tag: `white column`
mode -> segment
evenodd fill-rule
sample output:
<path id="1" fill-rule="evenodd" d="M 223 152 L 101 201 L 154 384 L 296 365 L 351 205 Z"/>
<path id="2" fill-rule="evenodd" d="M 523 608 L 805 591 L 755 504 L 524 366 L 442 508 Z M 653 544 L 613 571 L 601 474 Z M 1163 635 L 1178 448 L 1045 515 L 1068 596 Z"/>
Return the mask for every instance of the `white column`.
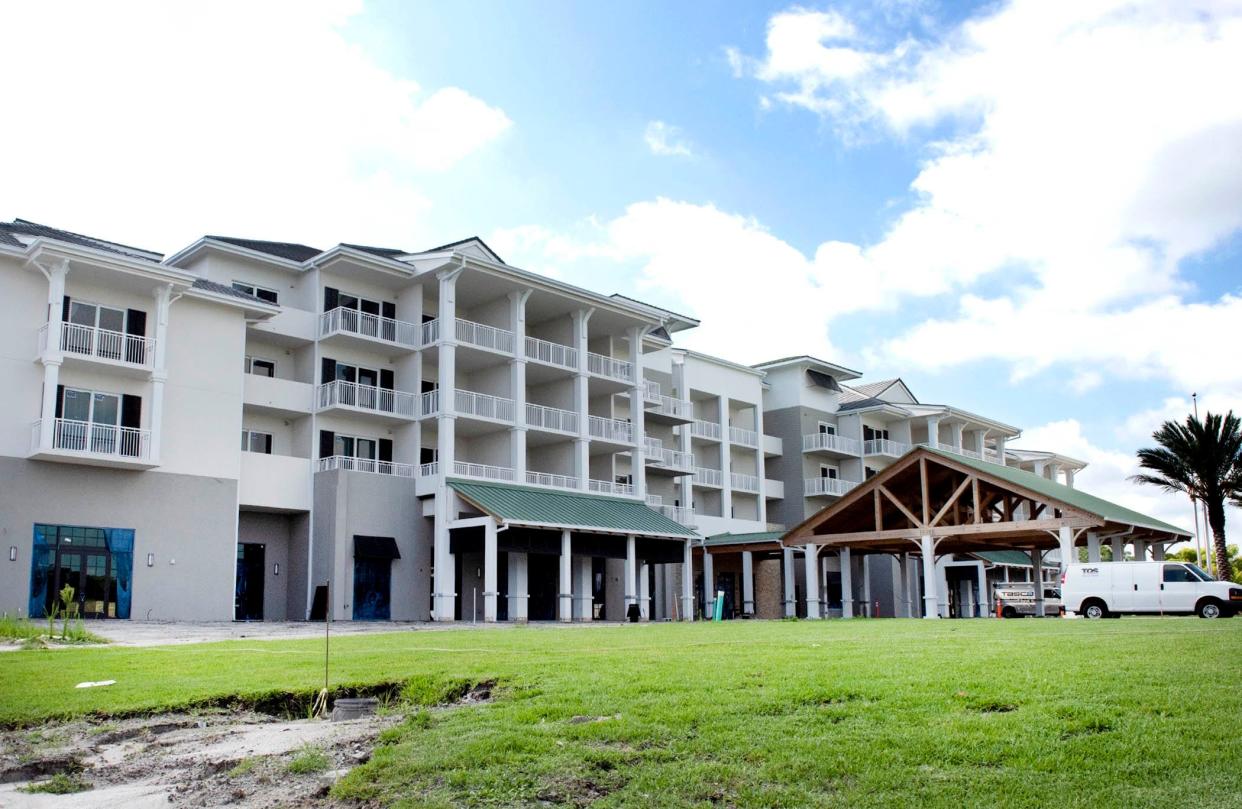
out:
<path id="1" fill-rule="evenodd" d="M 704 610 L 705 620 L 712 620 L 715 613 L 715 602 L 716 596 L 715 579 L 713 565 L 713 557 L 704 546 L 703 553 L 704 599 Z"/>
<path id="2" fill-rule="evenodd" d="M 672 369 L 673 384 L 682 396 L 689 399 L 689 385 L 686 378 L 685 355 L 683 351 L 674 351 L 672 355 L 673 360 Z M 693 487 L 693 475 L 682 475 L 675 479 L 674 487 L 678 493 L 678 504 L 682 507 L 690 509 L 694 506 Z M 677 451 L 692 454 L 692 434 L 690 425 L 681 425 L 676 428 Z"/>
<path id="3" fill-rule="evenodd" d="M 574 594 L 574 619 L 585 622 L 593 620 L 593 581 L 592 558 L 588 556 L 580 556 L 575 560 L 576 570 L 575 580 L 573 588 Z"/>
<path id="4" fill-rule="evenodd" d="M 911 596 L 912 592 L 910 576 L 910 555 L 902 552 L 899 556 L 900 580 L 900 600 L 897 610 L 898 614 L 908 618 L 914 617 L 914 613 Z"/>
<path id="5" fill-rule="evenodd" d="M 455 330 L 456 313 L 455 298 L 455 288 L 456 280 L 462 272 L 462 267 L 441 272 L 437 275 L 439 287 L 438 318 L 439 324 L 439 340 L 437 378 L 439 402 L 439 414 L 437 418 L 437 458 L 441 478 L 453 473 L 455 457 L 455 349 L 456 345 Z"/>
<path id="6" fill-rule="evenodd" d="M 721 502 L 721 515 L 726 520 L 732 518 L 731 456 L 729 408 L 729 400 L 727 396 L 719 396 L 718 401 L 718 408 L 721 436 L 719 448 L 721 463 L 722 485 L 720 494 Z"/>
<path id="7" fill-rule="evenodd" d="M 1037 549 L 1032 549 L 1030 553 L 1032 561 L 1032 574 L 1035 602 L 1035 616 L 1041 618 L 1045 616 L 1043 577 L 1043 554 L 1041 550 Z"/>
<path id="8" fill-rule="evenodd" d="M 1148 548 L 1148 544 L 1146 541 L 1136 540 L 1133 543 L 1134 555 L 1134 561 L 1146 561 L 1148 556 L 1147 552 Z"/>
<path id="9" fill-rule="evenodd" d="M 862 615 L 865 617 L 874 617 L 874 606 L 871 595 L 871 567 L 873 556 L 872 554 L 862 554 L 861 560 L 862 596 L 861 600 L 862 606 Z"/>
<path id="10" fill-rule="evenodd" d="M 42 268 L 48 277 L 47 330 L 47 343 L 43 354 L 44 372 L 39 444 L 43 448 L 53 448 L 54 439 L 56 394 L 59 384 L 59 372 L 63 357 L 61 337 L 66 278 L 69 268 L 65 259 L 48 268 Z"/>
<path id="11" fill-rule="evenodd" d="M 572 312 L 573 345 L 577 353 L 578 366 L 573 381 L 574 407 L 579 423 L 578 435 L 574 440 L 574 473 L 578 480 L 579 489 L 589 489 L 590 469 L 589 440 L 590 442 L 588 417 L 589 409 L 588 340 L 588 323 L 595 309 L 583 309 Z"/>
<path id="12" fill-rule="evenodd" d="M 1124 540 L 1121 536 L 1116 536 L 1111 539 L 1110 543 L 1112 548 L 1112 561 L 1117 562 L 1125 561 L 1124 554 Z"/>
<path id="13" fill-rule="evenodd" d="M 1092 531 L 1087 533 L 1088 562 L 1097 563 L 1101 562 L 1100 545 L 1100 540 L 1097 532 Z"/>
<path id="14" fill-rule="evenodd" d="M 978 617 L 989 617 L 990 613 L 989 597 L 985 567 L 981 561 L 977 567 L 977 586 L 978 588 L 976 601 L 978 608 Z"/>
<path id="15" fill-rule="evenodd" d="M 921 539 L 924 587 L 924 619 L 940 619 L 938 601 L 938 586 L 936 575 L 933 538 L 929 535 L 924 535 Z"/>
<path id="16" fill-rule="evenodd" d="M 635 577 L 637 568 L 636 549 L 636 538 L 634 534 L 626 535 L 626 555 L 624 571 L 624 593 L 625 615 L 628 620 L 629 607 L 636 603 L 637 593 Z"/>
<path id="17" fill-rule="evenodd" d="M 1076 551 L 1073 540 L 1073 532 L 1071 528 L 1067 526 L 1063 526 L 1059 528 L 1058 537 L 1058 541 L 1061 559 L 1060 567 L 1062 572 L 1066 570 L 1069 564 L 1077 563 Z"/>
<path id="18" fill-rule="evenodd" d="M 819 545 L 807 544 L 804 549 L 806 596 L 806 618 L 811 619 L 820 619 L 819 588 L 819 570 L 818 559 Z"/>
<path id="19" fill-rule="evenodd" d="M 631 471 L 635 495 L 642 497 L 646 495 L 645 440 L 645 395 L 643 365 L 642 341 L 648 329 L 642 326 L 628 328 L 627 334 L 630 360 L 633 376 L 629 397 L 630 401 L 630 417 L 635 445 L 631 453 Z"/>
<path id="20" fill-rule="evenodd" d="M 511 431 L 511 465 L 514 471 L 515 481 L 520 484 L 526 482 L 527 459 L 526 444 L 527 433 L 526 404 L 525 305 L 533 290 L 526 289 L 509 292 L 510 312 L 510 324 L 513 335 L 513 357 L 510 361 L 510 397 L 514 402 L 515 425 Z"/>
<path id="21" fill-rule="evenodd" d="M 649 580 L 649 567 L 648 563 L 644 561 L 638 565 L 638 600 L 640 611 L 640 617 L 644 620 L 651 620 L 651 604 Z"/>
<path id="22" fill-rule="evenodd" d="M 934 448 L 938 447 L 939 443 L 939 418 L 930 416 L 926 420 L 927 424 L 928 440 L 928 446 Z"/>
<path id="23" fill-rule="evenodd" d="M 571 622 L 573 617 L 572 563 L 571 530 L 562 528 L 561 537 L 561 549 L 559 571 L 559 582 L 558 615 L 559 620 L 563 622 Z"/>
<path id="24" fill-rule="evenodd" d="M 484 622 L 495 623 L 497 619 L 497 605 L 498 587 L 497 578 L 498 570 L 497 547 L 497 527 L 494 520 L 489 519 L 484 525 Z"/>
<path id="25" fill-rule="evenodd" d="M 454 492 L 443 485 L 439 485 L 434 495 L 435 509 L 433 524 L 433 570 L 434 578 L 433 609 L 434 619 L 438 622 L 449 622 L 454 620 L 456 591 L 455 561 L 451 552 L 449 522 L 454 517 L 453 510 Z"/>
<path id="26" fill-rule="evenodd" d="M 152 387 L 149 414 L 150 444 L 150 453 L 152 461 L 158 461 L 161 455 L 162 441 L 162 425 L 164 405 L 164 387 L 167 379 L 166 362 L 166 350 L 172 288 L 170 284 L 156 288 L 153 294 L 155 303 L 155 319 L 153 368 L 150 378 Z"/>
<path id="27" fill-rule="evenodd" d="M 1065 480 L 1065 485 L 1071 488 L 1074 488 L 1075 482 L 1075 470 L 1072 468 L 1067 468 L 1064 470 Z"/>
<path id="28" fill-rule="evenodd" d="M 997 464 L 1006 465 L 1006 460 L 1005 456 L 1006 448 L 1006 438 L 1003 436 L 998 436 L 995 442 L 997 453 L 998 451 Z"/>
<path id="29" fill-rule="evenodd" d="M 692 540 L 686 539 L 684 548 L 682 578 L 682 612 L 683 620 L 694 621 L 693 569 Z"/>
<path id="30" fill-rule="evenodd" d="M 839 552 L 839 560 L 841 577 L 842 599 L 842 618 L 854 618 L 854 593 L 852 575 L 852 559 L 851 548 L 843 547 Z"/>
<path id="31" fill-rule="evenodd" d="M 785 617 L 796 617 L 796 595 L 794 549 L 785 546 L 782 550 L 782 563 L 784 610 Z"/>
<path id="32" fill-rule="evenodd" d="M 751 551 L 742 551 L 742 579 L 743 601 L 743 614 L 750 616 L 755 615 L 754 594 L 754 578 L 753 555 Z"/>
<path id="33" fill-rule="evenodd" d="M 964 425 L 960 422 L 954 422 L 950 424 L 951 432 L 951 443 L 954 450 L 960 453 L 963 447 L 963 433 Z"/>
<path id="34" fill-rule="evenodd" d="M 1155 561 L 1164 561 L 1165 557 L 1165 544 L 1153 544 L 1151 547 L 1152 559 Z"/>
<path id="35" fill-rule="evenodd" d="M 528 557 L 526 553 L 510 552 L 507 555 L 508 599 L 508 615 L 511 622 L 525 623 L 528 619 L 528 602 L 529 590 L 528 567 Z"/>

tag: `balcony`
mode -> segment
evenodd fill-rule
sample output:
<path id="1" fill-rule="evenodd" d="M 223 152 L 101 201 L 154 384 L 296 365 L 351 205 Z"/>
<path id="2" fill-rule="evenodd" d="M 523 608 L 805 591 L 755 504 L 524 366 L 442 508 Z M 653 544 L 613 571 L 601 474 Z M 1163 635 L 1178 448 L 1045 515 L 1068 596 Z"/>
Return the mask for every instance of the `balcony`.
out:
<path id="1" fill-rule="evenodd" d="M 61 323 L 56 326 L 47 322 L 39 329 L 38 338 L 39 355 L 43 356 L 54 346 L 58 344 L 59 350 L 67 360 L 79 360 L 139 371 L 149 371 L 154 367 L 155 351 L 155 341 L 145 337 L 72 323 Z M 59 339 L 51 338 L 50 332 L 59 330 Z"/>
<path id="2" fill-rule="evenodd" d="M 648 397 L 645 408 L 646 414 L 646 419 L 654 423 L 675 424 L 692 424 L 695 420 L 693 414 L 693 407 L 690 401 L 675 398 L 671 396 L 661 394 L 653 397 Z"/>
<path id="3" fill-rule="evenodd" d="M 588 418 L 588 432 L 592 438 L 612 443 L 633 445 L 634 441 L 633 432 L 633 425 L 627 421 L 591 415 Z"/>
<path id="4" fill-rule="evenodd" d="M 247 452 L 241 452 L 241 474 L 238 493 L 239 505 L 285 511 L 309 511 L 311 507 L 310 483 L 311 463 L 307 458 Z"/>
<path id="5" fill-rule="evenodd" d="M 337 471 L 335 470 L 387 475 L 406 478 L 415 478 L 416 466 L 409 464 L 397 463 L 366 458 L 347 456 L 330 456 L 317 459 L 316 472 Z"/>
<path id="6" fill-rule="evenodd" d="M 527 359 L 536 362 L 569 370 L 576 371 L 578 367 L 578 350 L 572 347 L 528 336 L 525 340 L 525 354 Z"/>
<path id="7" fill-rule="evenodd" d="M 574 476 L 540 472 L 528 470 L 525 475 L 525 482 L 530 485 L 572 490 L 578 490 L 579 478 Z"/>
<path id="8" fill-rule="evenodd" d="M 416 397 L 412 393 L 356 384 L 347 381 L 337 380 L 317 387 L 317 412 L 334 409 L 340 409 L 352 412 L 370 414 L 393 420 L 408 420 L 416 417 Z"/>
<path id="9" fill-rule="evenodd" d="M 763 449 L 765 457 L 773 457 L 783 455 L 783 440 L 778 436 L 762 435 Z"/>
<path id="10" fill-rule="evenodd" d="M 590 375 L 625 383 L 631 383 L 634 378 L 633 366 L 630 362 L 609 357 L 588 351 L 587 360 L 587 370 Z"/>
<path id="11" fill-rule="evenodd" d="M 842 496 L 858 484 L 852 481 L 848 481 L 837 478 L 816 477 L 804 479 L 804 496 Z"/>
<path id="12" fill-rule="evenodd" d="M 720 488 L 723 486 L 723 476 L 721 470 L 702 467 L 695 467 L 693 474 L 693 484 L 696 485 Z"/>
<path id="13" fill-rule="evenodd" d="M 752 474 L 740 473 L 730 473 L 730 486 L 733 491 L 752 493 L 758 493 L 760 490 L 760 481 L 758 477 Z"/>
<path id="14" fill-rule="evenodd" d="M 650 508 L 684 526 L 693 527 L 695 520 L 695 514 L 693 508 L 671 505 L 660 504 L 651 505 Z"/>
<path id="15" fill-rule="evenodd" d="M 273 377 L 260 376 L 255 374 L 243 374 L 243 403 L 246 408 L 265 412 L 279 416 L 296 418 L 311 413 L 314 397 L 312 386 L 308 383 Z"/>
<path id="16" fill-rule="evenodd" d="M 871 439 L 863 442 L 863 452 L 864 456 L 884 456 L 896 458 L 902 456 L 910 449 L 910 445 L 886 439 Z"/>
<path id="17" fill-rule="evenodd" d="M 77 463 L 89 465 L 136 469 L 148 469 L 160 465 L 151 456 L 151 431 L 68 419 L 57 418 L 52 421 L 48 435 L 44 435 L 44 422 L 40 420 L 33 423 L 31 430 L 31 459 Z"/>
<path id="18" fill-rule="evenodd" d="M 803 452 L 815 452 L 835 456 L 858 457 L 860 453 L 860 444 L 857 440 L 832 433 L 818 432 L 802 436 L 802 444 Z"/>
<path id="19" fill-rule="evenodd" d="M 769 479 L 764 479 L 763 486 L 763 492 L 766 499 L 783 499 L 785 487 L 783 480 Z"/>
<path id="20" fill-rule="evenodd" d="M 459 416 L 464 416 L 491 421 L 512 424 L 515 418 L 515 401 L 509 399 L 455 388 L 453 392 L 453 408 L 452 412 Z M 441 415 L 441 398 L 439 389 L 420 394 L 419 418 Z"/>
<path id="21" fill-rule="evenodd" d="M 397 353 L 417 349 L 420 345 L 420 334 L 418 325 L 341 307 L 320 314 L 319 337 L 323 339 L 342 337 L 363 343 L 370 348 L 378 347 L 393 350 Z"/>
<path id="22" fill-rule="evenodd" d="M 729 429 L 729 440 L 731 444 L 754 448 L 759 446 L 759 437 L 756 431 L 743 428 L 730 426 Z"/>
<path id="23" fill-rule="evenodd" d="M 662 442 L 658 439 L 647 437 L 645 441 L 645 464 L 656 467 L 656 470 L 663 470 L 685 474 L 692 474 L 694 467 L 694 457 L 692 453 L 679 451 L 663 447 Z"/>
<path id="24" fill-rule="evenodd" d="M 579 421 L 577 412 L 527 403 L 526 408 L 526 423 L 529 428 L 538 429 L 572 435 L 577 435 L 579 431 Z"/>
<path id="25" fill-rule="evenodd" d="M 516 478 L 515 472 L 512 468 L 492 465 L 480 464 L 462 461 L 454 461 L 452 475 L 456 477 L 463 477 L 510 482 L 515 482 Z M 418 470 L 420 478 L 431 478 L 440 475 L 440 465 L 437 461 L 432 463 L 424 464 Z"/>
<path id="26" fill-rule="evenodd" d="M 604 480 L 592 479 L 588 479 L 588 490 L 593 493 L 599 494 L 630 497 L 634 496 L 634 488 L 632 484 Z"/>
<path id="27" fill-rule="evenodd" d="M 722 434 L 721 425 L 717 422 L 695 419 L 691 425 L 691 432 L 692 438 L 698 438 L 717 441 L 720 441 Z"/>

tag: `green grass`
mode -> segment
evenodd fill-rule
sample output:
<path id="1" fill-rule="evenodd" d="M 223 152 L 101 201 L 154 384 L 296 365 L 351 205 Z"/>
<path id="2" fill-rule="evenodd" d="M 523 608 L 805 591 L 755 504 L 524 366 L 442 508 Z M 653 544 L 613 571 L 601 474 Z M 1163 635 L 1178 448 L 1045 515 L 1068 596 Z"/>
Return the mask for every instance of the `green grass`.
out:
<path id="1" fill-rule="evenodd" d="M 47 780 L 35 782 L 20 788 L 22 792 L 35 794 L 39 793 L 60 795 L 81 792 L 92 788 L 90 784 L 75 776 L 58 773 Z"/>
<path id="2" fill-rule="evenodd" d="M 288 772 L 294 774 L 311 774 L 326 771 L 330 766 L 331 762 L 327 755 L 322 749 L 308 746 L 304 748 L 291 759 L 285 767 Z"/>
<path id="3" fill-rule="evenodd" d="M 0 617 L 0 640 L 22 641 L 27 645 L 36 644 L 42 640 L 55 644 L 64 644 L 107 643 L 106 639 L 87 631 L 81 623 L 70 620 L 66 627 L 63 621 L 56 622 L 52 635 L 48 636 L 48 626 L 46 621 L 34 622 L 24 619 L 18 619 L 5 615 Z"/>
<path id="4" fill-rule="evenodd" d="M 336 638 L 332 645 L 332 684 L 401 683 L 411 718 L 384 733 L 372 759 L 336 784 L 334 796 L 396 806 L 515 806 L 538 805 L 658 806 L 1040 807 L 1101 807 L 1242 806 L 1242 620 L 1125 619 L 1118 621 L 878 621 L 772 622 L 404 633 Z M 50 717 L 87 714 L 115 715 L 293 691 L 309 696 L 323 682 L 321 641 L 243 642 L 157 648 L 93 648 L 0 654 L 0 724 L 28 724 Z M 426 707 L 459 696 L 465 684 L 495 679 L 499 684 L 490 703 L 444 708 Z M 117 679 L 115 687 L 74 690 L 76 681 Z"/>

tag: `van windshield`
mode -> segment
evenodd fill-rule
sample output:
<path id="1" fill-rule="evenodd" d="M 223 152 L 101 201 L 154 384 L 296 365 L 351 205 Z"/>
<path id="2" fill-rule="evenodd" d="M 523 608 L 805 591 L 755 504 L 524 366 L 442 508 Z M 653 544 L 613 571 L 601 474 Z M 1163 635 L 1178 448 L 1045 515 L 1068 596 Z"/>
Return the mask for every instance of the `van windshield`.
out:
<path id="1" fill-rule="evenodd" d="M 1210 582 L 1215 580 L 1211 576 L 1195 564 L 1193 563 L 1185 563 L 1185 566 L 1191 570 L 1202 582 Z"/>

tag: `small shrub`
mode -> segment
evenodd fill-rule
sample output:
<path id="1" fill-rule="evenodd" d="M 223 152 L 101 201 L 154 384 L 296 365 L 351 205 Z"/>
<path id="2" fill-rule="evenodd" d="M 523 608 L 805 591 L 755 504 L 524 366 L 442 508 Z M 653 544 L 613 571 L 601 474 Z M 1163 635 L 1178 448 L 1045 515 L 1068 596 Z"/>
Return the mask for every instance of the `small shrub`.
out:
<path id="1" fill-rule="evenodd" d="M 259 763 L 259 758 L 253 757 L 242 760 L 227 772 L 229 778 L 237 778 L 242 777 L 254 771 Z"/>
<path id="2" fill-rule="evenodd" d="M 290 761 L 286 768 L 289 773 L 296 774 L 310 774 L 326 771 L 330 765 L 330 761 L 326 753 L 318 748 L 307 746 Z"/>
<path id="3" fill-rule="evenodd" d="M 91 785 L 75 776 L 67 775 L 63 773 L 57 773 L 48 780 L 29 784 L 20 790 L 27 793 L 40 793 L 61 795 L 80 792 L 92 789 Z"/>

